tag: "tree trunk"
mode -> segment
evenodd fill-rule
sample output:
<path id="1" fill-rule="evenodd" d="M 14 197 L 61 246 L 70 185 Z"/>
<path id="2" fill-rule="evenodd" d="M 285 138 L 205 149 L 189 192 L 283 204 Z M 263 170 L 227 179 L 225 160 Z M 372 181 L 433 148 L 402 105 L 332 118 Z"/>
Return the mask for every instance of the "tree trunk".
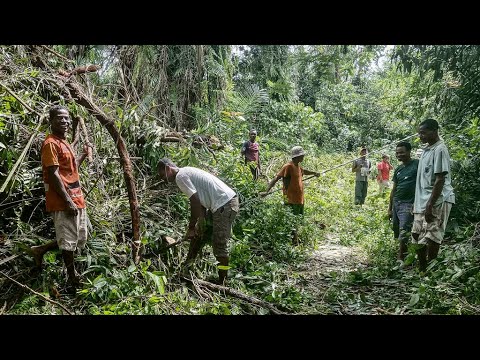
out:
<path id="1" fill-rule="evenodd" d="M 79 84 L 74 81 L 68 80 L 65 85 L 68 89 L 74 101 L 86 108 L 107 130 L 112 137 L 117 147 L 120 158 L 120 163 L 123 169 L 129 199 L 130 209 L 132 220 L 133 239 L 132 248 L 132 256 L 136 264 L 139 260 L 140 236 L 140 221 L 139 208 L 134 177 L 132 173 L 132 166 L 128 152 L 124 141 L 114 123 L 113 119 L 109 118 L 98 106 L 85 95 Z"/>

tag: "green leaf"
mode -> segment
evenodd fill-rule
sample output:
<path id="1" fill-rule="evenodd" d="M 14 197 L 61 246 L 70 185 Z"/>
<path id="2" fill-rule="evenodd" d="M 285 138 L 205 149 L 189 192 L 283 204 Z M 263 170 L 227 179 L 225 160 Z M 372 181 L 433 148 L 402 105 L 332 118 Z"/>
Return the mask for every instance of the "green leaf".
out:
<path id="1" fill-rule="evenodd" d="M 160 298 L 156 296 L 153 296 L 149 298 L 148 302 L 152 304 L 153 304 L 157 303 L 161 301 L 161 298 Z"/>
<path id="2" fill-rule="evenodd" d="M 418 303 L 418 302 L 420 298 L 419 294 L 413 294 L 410 300 L 410 306 L 413 306 Z"/>
<path id="3" fill-rule="evenodd" d="M 146 273 L 156 286 L 159 292 L 159 293 L 163 295 L 165 291 L 164 288 L 164 284 L 163 279 L 159 276 L 151 272 L 147 271 Z"/>
<path id="4" fill-rule="evenodd" d="M 454 280 L 461 276 L 463 273 L 464 272 L 463 269 L 459 268 L 456 265 L 455 267 L 457 271 L 451 278 L 451 280 Z"/>
<path id="5" fill-rule="evenodd" d="M 107 281 L 103 277 L 103 275 L 99 275 L 93 282 L 94 287 L 97 289 L 99 289 L 107 285 Z"/>

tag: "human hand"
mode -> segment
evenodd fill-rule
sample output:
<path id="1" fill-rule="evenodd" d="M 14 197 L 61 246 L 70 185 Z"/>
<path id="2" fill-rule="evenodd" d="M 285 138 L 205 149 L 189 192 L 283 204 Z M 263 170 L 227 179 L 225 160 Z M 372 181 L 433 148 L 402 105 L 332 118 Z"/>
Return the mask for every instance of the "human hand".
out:
<path id="1" fill-rule="evenodd" d="M 87 154 L 89 151 L 90 150 L 92 149 L 92 145 L 88 143 L 84 143 L 86 144 L 83 144 L 83 153 Z"/>
<path id="2" fill-rule="evenodd" d="M 89 163 L 93 161 L 92 152 L 92 145 L 89 143 L 87 143 L 83 145 L 83 156 L 86 157 L 88 156 Z"/>

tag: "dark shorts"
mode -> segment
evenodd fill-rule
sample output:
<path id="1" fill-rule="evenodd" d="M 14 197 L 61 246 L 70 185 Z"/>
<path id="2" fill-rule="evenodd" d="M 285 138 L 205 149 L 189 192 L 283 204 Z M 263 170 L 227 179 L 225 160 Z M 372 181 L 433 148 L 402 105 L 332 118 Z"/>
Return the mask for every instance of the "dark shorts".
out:
<path id="1" fill-rule="evenodd" d="M 258 167 L 256 162 L 251 161 L 247 163 L 247 164 L 252 174 L 254 180 L 256 180 L 259 178 L 260 172 L 259 168 Z"/>
<path id="2" fill-rule="evenodd" d="M 292 211 L 294 215 L 303 215 L 304 213 L 304 204 L 292 204 L 286 203 L 285 205 L 289 207 Z"/>
<path id="3" fill-rule="evenodd" d="M 393 206 L 392 213 L 392 217 L 393 229 L 395 238 L 402 242 L 407 243 L 410 236 L 414 217 L 412 212 L 413 208 L 413 204 L 409 203 L 394 201 Z"/>

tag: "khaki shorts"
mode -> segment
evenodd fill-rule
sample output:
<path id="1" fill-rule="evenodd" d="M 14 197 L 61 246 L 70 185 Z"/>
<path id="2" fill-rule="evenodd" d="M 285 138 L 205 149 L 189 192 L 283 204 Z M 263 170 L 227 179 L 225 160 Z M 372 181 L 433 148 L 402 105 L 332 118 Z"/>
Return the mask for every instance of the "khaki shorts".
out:
<path id="1" fill-rule="evenodd" d="M 441 205 L 433 207 L 434 222 L 428 223 L 425 220 L 425 213 L 414 213 L 414 220 L 412 230 L 412 235 L 411 240 L 413 244 L 427 244 L 427 240 L 429 239 L 439 244 L 442 243 L 448 218 L 452 207 L 452 203 L 444 202 Z M 413 236 L 413 234 L 419 234 L 417 241 Z"/>
<path id="2" fill-rule="evenodd" d="M 87 229 L 87 220 L 86 209 L 78 209 L 78 214 L 75 216 L 68 215 L 66 211 L 56 211 L 52 213 L 54 222 L 57 242 L 60 249 L 68 251 L 74 251 L 78 248 L 83 250 L 88 236 Z"/>

